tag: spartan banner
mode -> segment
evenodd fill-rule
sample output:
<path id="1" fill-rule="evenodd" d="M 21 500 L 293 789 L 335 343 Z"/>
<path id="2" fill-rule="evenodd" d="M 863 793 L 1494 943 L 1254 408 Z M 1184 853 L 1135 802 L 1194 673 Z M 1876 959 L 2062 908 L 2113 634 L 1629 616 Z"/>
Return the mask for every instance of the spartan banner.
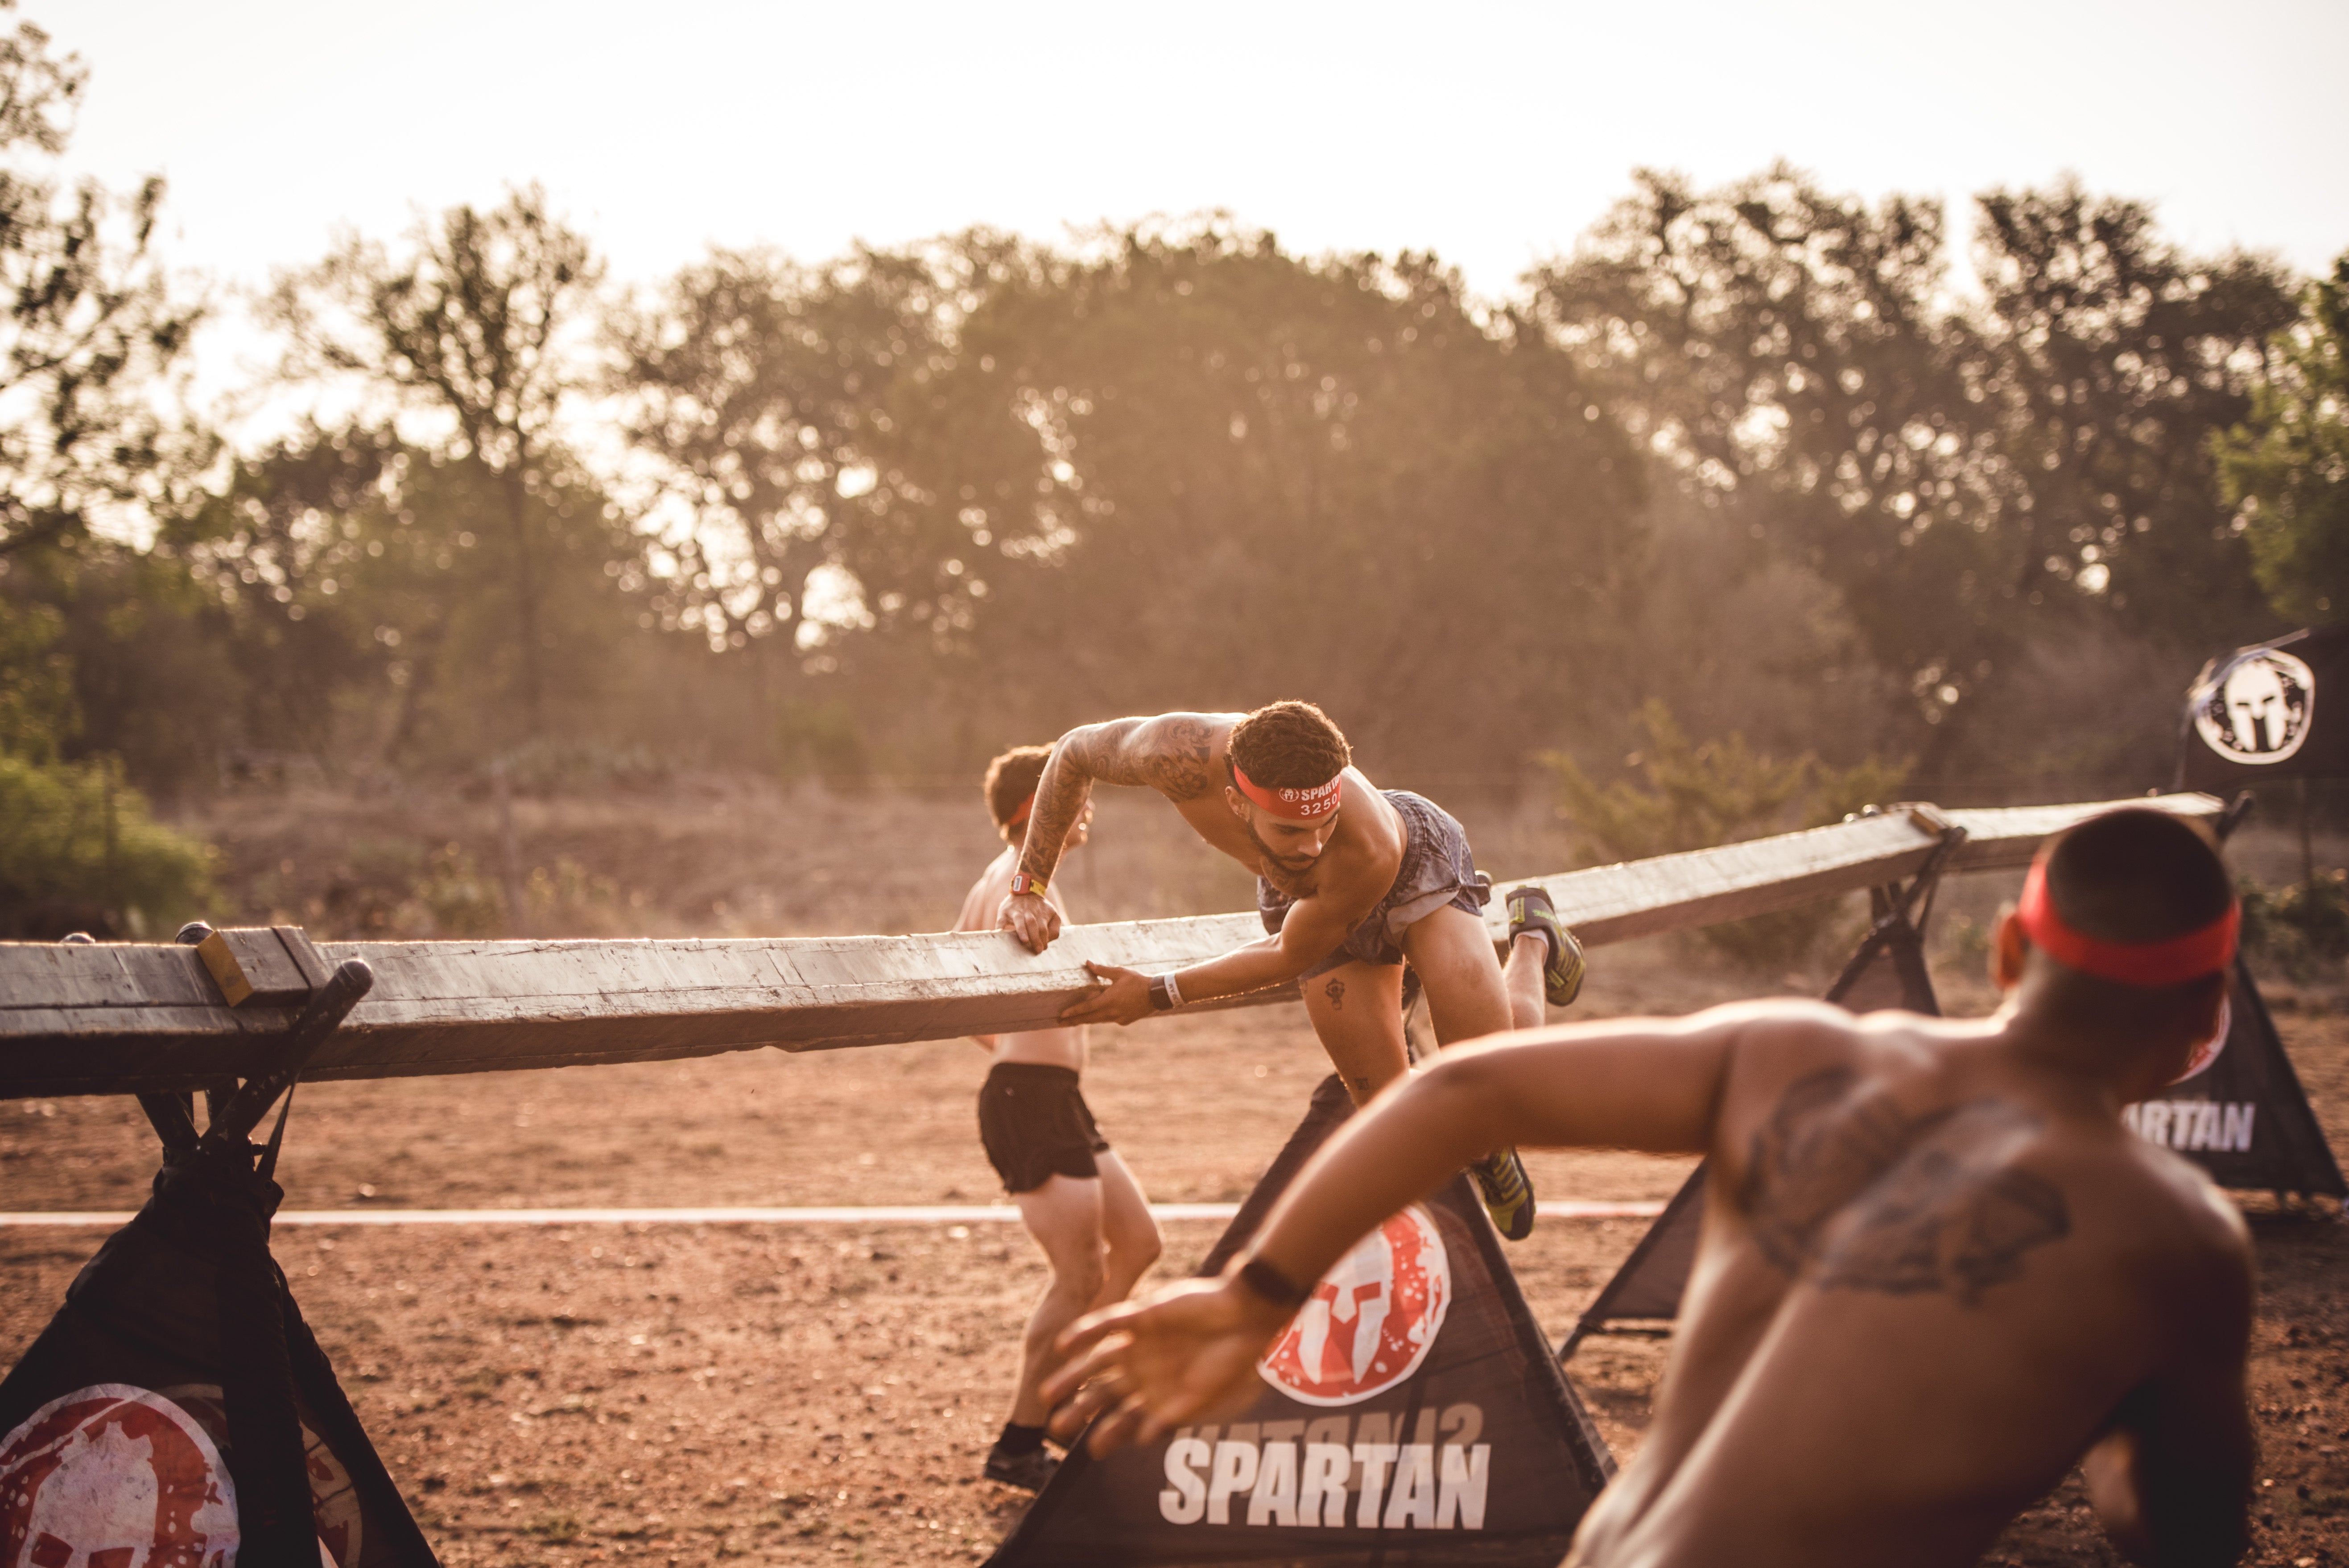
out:
<path id="1" fill-rule="evenodd" d="M 2190 686 L 2180 730 L 2178 787 L 2222 795 L 2282 778 L 2349 778 L 2349 710 L 2339 706 L 2349 696 L 2349 627 L 2320 627 L 2209 660 Z"/>
<path id="2" fill-rule="evenodd" d="M 1094 1460 L 1077 1447 L 990 1562 L 998 1568 L 1183 1568 L 1196 1565 L 1381 1564 L 1555 1568 L 1588 1506 L 1613 1471 L 1613 1460 L 1549 1353 L 1467 1178 L 1392 1218 L 1330 1270 L 1259 1366 L 1264 1390 L 1235 1421 L 1179 1429 L 1158 1441 Z M 1334 1076 L 1201 1270 L 1213 1273 L 1239 1246 L 1307 1157 L 1351 1109 Z"/>
<path id="3" fill-rule="evenodd" d="M 267 1249 L 267 1221 L 281 1194 L 274 1183 L 215 1155 L 192 1150 L 168 1160 L 148 1204 L 80 1271 L 57 1314 L 0 1386 L 0 1564 L 171 1564 L 204 1568 L 437 1568 L 436 1561 L 301 1316 Z"/>
<path id="4" fill-rule="evenodd" d="M 2238 957 L 2230 1003 L 2230 1024 L 2222 1047 L 2202 1068 L 2156 1098 L 2124 1110 L 2124 1119 L 2137 1135 L 2198 1163 L 2223 1188 L 2344 1197 L 2349 1190 L 2248 968 Z"/>

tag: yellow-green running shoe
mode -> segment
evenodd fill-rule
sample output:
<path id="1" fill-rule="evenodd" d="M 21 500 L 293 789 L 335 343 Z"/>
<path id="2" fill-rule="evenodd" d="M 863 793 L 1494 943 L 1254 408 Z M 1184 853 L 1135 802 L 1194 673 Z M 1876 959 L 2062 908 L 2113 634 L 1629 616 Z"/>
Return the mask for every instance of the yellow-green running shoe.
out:
<path id="1" fill-rule="evenodd" d="M 1578 942 L 1557 915 L 1548 893 L 1537 883 L 1510 889 L 1506 902 L 1509 916 L 1508 937 L 1512 943 L 1518 934 L 1530 932 L 1542 935 L 1548 949 L 1548 957 L 1544 968 L 1545 993 L 1549 1005 L 1563 1007 L 1577 997 L 1585 975 L 1584 953 Z"/>
<path id="2" fill-rule="evenodd" d="M 1493 1223 L 1506 1240 L 1513 1242 L 1526 1240 L 1533 1228 L 1536 1213 L 1535 1197 L 1530 1180 L 1516 1150 L 1505 1149 L 1470 1166 Z"/>

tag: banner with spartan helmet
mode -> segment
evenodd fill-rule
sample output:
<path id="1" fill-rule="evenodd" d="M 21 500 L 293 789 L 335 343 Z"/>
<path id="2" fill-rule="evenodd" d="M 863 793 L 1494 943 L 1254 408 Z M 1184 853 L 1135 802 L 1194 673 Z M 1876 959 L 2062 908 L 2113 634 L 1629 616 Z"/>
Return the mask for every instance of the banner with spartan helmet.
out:
<path id="1" fill-rule="evenodd" d="M 2349 627 L 2312 628 L 2209 660 L 2190 686 L 2180 727 L 2179 787 L 2223 795 L 2276 779 L 2349 777 Z"/>
<path id="2" fill-rule="evenodd" d="M 146 1207 L 109 1238 L 77 1278 L 54 1317 L 0 1384 L 0 1564 L 7 1568 L 235 1568 L 238 1563 L 304 1563 L 324 1568 L 438 1568 L 435 1558 L 269 1258 L 260 1204 L 274 1209 L 275 1184 L 184 1160 L 167 1164 Z"/>
<path id="3" fill-rule="evenodd" d="M 1100 1461 L 1074 1449 L 991 1562 L 991 1568 L 1186 1568 L 1195 1565 L 1483 1565 L 1486 1568 L 1552 1568 L 1568 1549 L 1582 1515 L 1614 1470 L 1611 1456 L 1555 1362 L 1466 1177 L 1392 1217 L 1332 1267 L 1257 1366 L 1261 1385 L 1252 1406 L 1223 1422 L 1185 1427 Z M 1299 1166 L 1350 1109 L 1333 1078 L 1209 1261 L 1229 1254 Z"/>

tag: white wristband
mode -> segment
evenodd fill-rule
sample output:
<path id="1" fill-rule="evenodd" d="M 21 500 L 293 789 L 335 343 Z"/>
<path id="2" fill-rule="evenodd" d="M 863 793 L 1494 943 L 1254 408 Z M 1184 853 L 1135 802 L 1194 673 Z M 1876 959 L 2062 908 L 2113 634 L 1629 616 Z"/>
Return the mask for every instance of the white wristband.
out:
<path id="1" fill-rule="evenodd" d="M 1174 1008 L 1178 1010 L 1185 1006 L 1174 972 L 1167 972 L 1164 976 L 1166 992 Z"/>

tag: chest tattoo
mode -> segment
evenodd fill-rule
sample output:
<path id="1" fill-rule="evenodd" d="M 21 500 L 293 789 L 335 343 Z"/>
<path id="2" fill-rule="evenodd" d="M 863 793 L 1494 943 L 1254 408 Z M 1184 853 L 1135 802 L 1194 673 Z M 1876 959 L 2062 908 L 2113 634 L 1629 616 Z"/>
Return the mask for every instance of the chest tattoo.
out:
<path id="1" fill-rule="evenodd" d="M 2020 1276 L 2027 1251 L 2069 1234 L 2070 1218 L 2064 1194 L 2054 1184 L 2013 1164 L 2013 1158 L 2042 1123 L 2013 1103 L 1990 1096 L 1912 1116 L 1848 1068 L 1833 1068 L 1791 1085 L 1754 1137 L 1741 1192 L 1756 1243 L 1773 1265 L 1826 1288 L 1849 1288 L 1899 1295 L 1943 1293 L 1972 1306 L 1989 1286 Z"/>

